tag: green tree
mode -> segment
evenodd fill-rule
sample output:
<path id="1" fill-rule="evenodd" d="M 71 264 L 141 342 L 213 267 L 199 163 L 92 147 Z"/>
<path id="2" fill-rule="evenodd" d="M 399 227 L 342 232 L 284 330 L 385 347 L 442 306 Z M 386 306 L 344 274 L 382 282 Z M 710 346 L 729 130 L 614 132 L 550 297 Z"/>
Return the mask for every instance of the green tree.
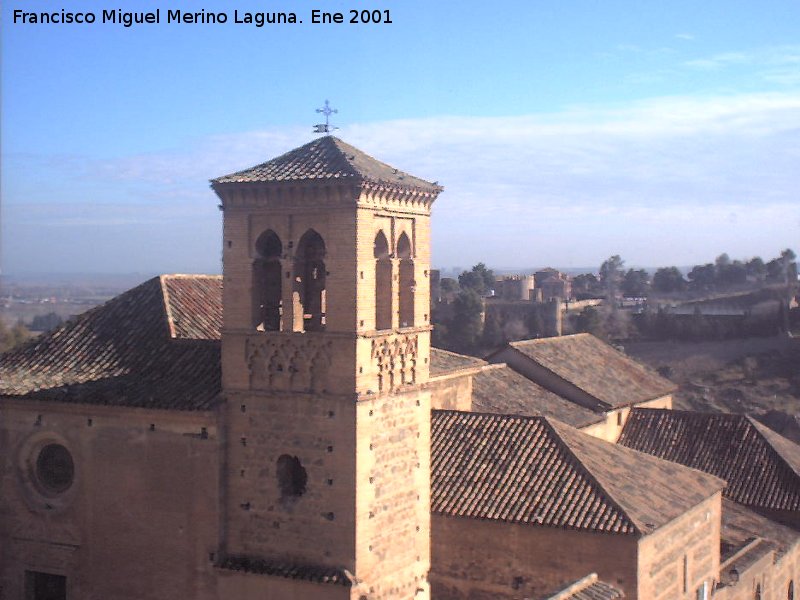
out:
<path id="1" fill-rule="evenodd" d="M 764 281 L 767 272 L 765 262 L 759 257 L 754 257 L 745 263 L 745 268 L 747 276 L 760 283 Z"/>
<path id="2" fill-rule="evenodd" d="M 581 274 L 574 277 L 572 283 L 573 294 L 578 298 L 595 297 L 600 294 L 602 294 L 600 283 L 597 277 L 593 274 L 589 273 L 590 274 Z"/>
<path id="3" fill-rule="evenodd" d="M 462 289 L 468 289 L 473 291 L 480 295 L 484 295 L 495 286 L 495 276 L 492 270 L 488 269 L 484 263 L 479 263 L 472 267 L 471 271 L 464 271 L 458 278 L 458 283 Z"/>
<path id="4" fill-rule="evenodd" d="M 644 297 L 648 294 L 650 286 L 650 281 L 649 274 L 643 269 L 634 270 L 630 268 L 625 274 L 622 283 L 622 290 L 625 296 L 630 297 Z"/>
<path id="5" fill-rule="evenodd" d="M 443 293 L 453 293 L 457 292 L 459 288 L 456 280 L 452 278 L 442 278 L 440 281 L 440 288 Z"/>
<path id="6" fill-rule="evenodd" d="M 482 316 L 483 310 L 483 301 L 479 294 L 471 289 L 464 289 L 456 297 L 453 303 L 453 317 L 449 324 L 448 346 L 456 351 L 467 353 L 475 352 L 478 348 L 479 342 L 482 336 L 483 328 Z"/>
<path id="7" fill-rule="evenodd" d="M 669 293 L 685 291 L 687 283 L 679 269 L 676 266 L 659 268 L 654 275 L 652 285 L 654 290 L 661 293 Z"/>
<path id="8" fill-rule="evenodd" d="M 710 263 L 703 265 L 697 265 L 692 268 L 688 275 L 689 283 L 689 287 L 696 291 L 703 291 L 713 289 L 715 284 L 716 276 L 715 265 Z"/>
<path id="9" fill-rule="evenodd" d="M 624 276 L 624 262 L 619 255 L 613 255 L 603 262 L 600 268 L 600 279 L 606 298 L 610 304 L 614 304 L 619 296 Z"/>

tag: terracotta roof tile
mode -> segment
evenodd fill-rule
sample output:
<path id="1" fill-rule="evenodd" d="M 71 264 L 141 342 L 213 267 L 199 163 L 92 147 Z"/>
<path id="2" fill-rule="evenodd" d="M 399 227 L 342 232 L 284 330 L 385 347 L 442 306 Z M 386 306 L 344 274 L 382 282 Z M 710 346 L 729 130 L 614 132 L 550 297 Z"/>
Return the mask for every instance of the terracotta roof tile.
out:
<path id="1" fill-rule="evenodd" d="M 442 187 L 400 171 L 370 156 L 358 149 L 333 136 L 324 136 L 269 161 L 241 171 L 212 180 L 213 185 L 236 183 L 273 183 L 315 180 L 326 181 L 351 181 L 356 184 L 364 181 L 383 186 L 418 191 L 435 195 L 442 191 Z"/>
<path id="2" fill-rule="evenodd" d="M 720 489 L 723 483 L 716 478 L 607 443 L 582 433 L 562 423 L 543 418 L 446 411 L 432 411 L 432 477 L 431 510 L 447 516 L 487 519 L 625 534 L 645 534 L 674 519 Z"/>
<path id="3" fill-rule="evenodd" d="M 209 339 L 219 340 L 221 336 L 222 318 L 222 276 L 170 275 L 164 275 L 160 278 L 165 301 L 171 334 L 176 339 Z"/>
<path id="4" fill-rule="evenodd" d="M 0 356 L 0 396 L 67 402 L 188 410 L 206 410 L 216 403 L 220 391 L 219 316 L 221 278 L 206 276 L 163 276 L 154 278 L 79 316 L 47 334 Z"/>
<path id="5" fill-rule="evenodd" d="M 744 415 L 665 410 L 633 409 L 630 414 L 619 440 L 622 445 L 710 473 L 727 481 L 725 496 L 744 505 L 779 510 L 800 510 L 800 475 L 797 468 L 800 463 L 800 447 Z"/>
<path id="6" fill-rule="evenodd" d="M 602 420 L 604 416 L 570 401 L 542 387 L 516 372 L 503 363 L 483 367 L 480 372 L 473 376 L 472 409 L 476 412 L 536 416 L 545 416 L 557 419 L 575 427 L 583 427 Z"/>
<path id="7" fill-rule="evenodd" d="M 590 334 L 585 333 L 565 336 L 512 342 L 511 347 L 563 379 L 611 407 L 622 406 L 654 399 L 671 393 L 677 388 L 673 383 Z"/>
<path id="8" fill-rule="evenodd" d="M 467 368 L 475 367 L 487 364 L 486 361 L 472 356 L 464 355 L 433 347 L 430 347 L 430 374 L 432 377 L 448 373 Z"/>

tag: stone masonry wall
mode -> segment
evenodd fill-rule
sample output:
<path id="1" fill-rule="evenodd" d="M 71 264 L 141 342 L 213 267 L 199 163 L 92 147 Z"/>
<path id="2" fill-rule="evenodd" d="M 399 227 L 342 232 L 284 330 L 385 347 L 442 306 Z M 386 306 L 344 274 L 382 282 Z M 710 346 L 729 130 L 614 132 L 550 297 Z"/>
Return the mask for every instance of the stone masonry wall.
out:
<path id="1" fill-rule="evenodd" d="M 496 521 L 449 517 L 433 514 L 432 519 L 432 554 L 431 583 L 432 597 L 438 600 L 477 600 L 539 598 L 558 590 L 591 572 L 596 572 L 599 578 L 624 590 L 628 597 L 635 598 L 637 573 L 637 536 L 604 534 L 524 524 L 505 523 Z"/>
<path id="2" fill-rule="evenodd" d="M 209 413 L 191 413 L 52 403 L 2 401 L 0 405 L 0 599 L 24 598 L 25 570 L 66 576 L 67 597 L 85 600 L 119 600 L 192 598 L 206 600 L 217 598 L 213 567 L 218 539 L 218 442 L 216 416 Z M 33 474 L 39 449 L 50 442 L 63 445 L 70 452 L 74 465 L 74 482 L 63 494 L 43 495 Z"/>
<path id="3" fill-rule="evenodd" d="M 705 584 L 710 593 L 714 581 L 718 579 L 720 560 L 721 492 L 718 493 L 641 540 L 639 554 L 638 598 L 657 600 L 695 600 L 698 588 Z"/>
<path id="4" fill-rule="evenodd" d="M 327 565 L 355 570 L 354 528 L 355 444 L 355 405 L 351 397 L 294 393 L 252 393 L 229 393 L 227 406 L 228 450 L 226 461 L 226 552 L 233 554 L 242 554 L 314 565 Z M 306 473 L 305 491 L 297 497 L 283 497 L 278 480 L 278 459 L 283 455 L 296 458 Z"/>
<path id="5" fill-rule="evenodd" d="M 357 577 L 369 583 L 367 597 L 371 600 L 389 599 L 406 600 L 428 598 L 427 574 L 429 569 L 430 505 L 430 393 L 419 389 L 402 393 L 377 396 L 359 402 L 357 408 L 358 435 L 357 439 L 356 534 Z"/>

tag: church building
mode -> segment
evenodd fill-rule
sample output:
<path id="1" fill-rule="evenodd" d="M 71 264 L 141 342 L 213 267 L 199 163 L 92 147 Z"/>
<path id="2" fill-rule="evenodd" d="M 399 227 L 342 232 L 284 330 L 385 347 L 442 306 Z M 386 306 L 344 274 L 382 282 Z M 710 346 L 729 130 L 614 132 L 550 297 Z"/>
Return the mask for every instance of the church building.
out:
<path id="1" fill-rule="evenodd" d="M 368 600 L 604 598 L 674 599 L 743 598 L 758 588 L 757 600 L 792 598 L 800 554 L 797 531 L 723 497 L 727 482 L 717 474 L 637 451 L 632 435 L 623 436 L 628 447 L 607 442 L 618 433 L 591 436 L 570 425 L 596 426 L 610 409 L 638 415 L 643 397 L 669 408 L 671 388 L 662 385 L 630 400 L 616 399 L 613 376 L 582 394 L 601 408 L 560 396 L 578 387 L 539 386 L 515 371 L 430 347 L 430 214 L 442 187 L 397 170 L 332 136 L 324 136 L 273 160 L 211 181 L 223 214 L 223 276 L 165 275 L 154 278 L 0 357 L 0 600 L 117 600 L 190 598 L 200 600 Z M 722 570 L 721 551 L 737 565 L 738 581 Z M 758 539 L 758 571 L 744 560 Z"/>

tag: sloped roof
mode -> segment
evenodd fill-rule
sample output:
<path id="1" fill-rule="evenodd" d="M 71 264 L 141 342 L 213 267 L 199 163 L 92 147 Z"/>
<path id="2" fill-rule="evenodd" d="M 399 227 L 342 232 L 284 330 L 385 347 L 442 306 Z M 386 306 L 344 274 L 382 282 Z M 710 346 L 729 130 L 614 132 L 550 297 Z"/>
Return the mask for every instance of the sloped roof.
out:
<path id="1" fill-rule="evenodd" d="M 593 573 L 588 576 L 572 584 L 563 590 L 553 595 L 548 596 L 547 600 L 615 600 L 620 598 L 624 598 L 624 593 L 611 585 L 599 580 L 596 574 Z"/>
<path id="2" fill-rule="evenodd" d="M 723 482 L 713 477 L 596 439 L 557 421 L 544 418 L 446 411 L 432 411 L 432 476 L 431 511 L 446 516 L 486 519 L 622 534 L 646 534 L 669 522 L 721 489 Z"/>
<path id="3" fill-rule="evenodd" d="M 473 411 L 478 412 L 534 416 L 545 416 L 557 419 L 574 427 L 583 427 L 602 420 L 604 416 L 568 400 L 542 387 L 518 373 L 503 363 L 485 366 L 473 376 L 472 405 Z"/>
<path id="4" fill-rule="evenodd" d="M 633 409 L 619 438 L 619 444 L 710 473 L 727 481 L 725 496 L 744 505 L 779 510 L 800 510 L 800 447 L 745 415 L 649 409 Z"/>
<path id="5" fill-rule="evenodd" d="M 671 393 L 677 388 L 673 383 L 609 345 L 588 333 L 513 342 L 509 345 L 528 358 L 610 407 L 618 407 L 655 399 Z"/>
<path id="6" fill-rule="evenodd" d="M 463 369 L 485 365 L 488 364 L 484 360 L 474 357 L 460 354 L 437 348 L 431 346 L 430 351 L 430 376 L 432 377 L 445 374 Z"/>
<path id="7" fill-rule="evenodd" d="M 220 389 L 219 333 L 221 320 L 221 276 L 165 275 L 156 277 L 69 321 L 45 335 L 0 356 L 0 396 L 67 402 L 185 410 L 205 410 L 215 405 Z"/>
<path id="8" fill-rule="evenodd" d="M 724 561 L 758 537 L 770 542 L 778 554 L 783 554 L 800 542 L 800 533 L 789 527 L 778 523 L 756 513 L 742 505 L 724 498 L 722 506 L 721 533 L 721 560 Z"/>
<path id="9" fill-rule="evenodd" d="M 271 160 L 253 167 L 211 180 L 213 184 L 246 183 L 265 183 L 342 180 L 357 183 L 364 181 L 388 187 L 414 190 L 436 195 L 442 191 L 442 187 L 398 170 L 370 156 L 358 149 L 333 136 L 324 136 Z"/>

